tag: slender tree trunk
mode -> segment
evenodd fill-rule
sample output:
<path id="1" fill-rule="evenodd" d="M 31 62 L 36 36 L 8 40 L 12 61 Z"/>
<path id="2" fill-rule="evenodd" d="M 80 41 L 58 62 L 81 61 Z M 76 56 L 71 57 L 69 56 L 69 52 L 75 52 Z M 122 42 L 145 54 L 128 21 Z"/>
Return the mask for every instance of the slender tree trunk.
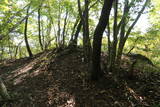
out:
<path id="1" fill-rule="evenodd" d="M 16 47 L 15 51 L 15 55 L 14 56 L 16 60 L 17 57 L 18 49 L 20 45 L 21 45 L 23 41 L 21 41 Z"/>
<path id="2" fill-rule="evenodd" d="M 65 37 L 66 27 L 68 15 L 68 10 L 66 8 L 66 13 L 64 21 L 64 25 L 62 35 L 63 41 L 62 45 L 63 44 L 64 47 L 65 43 Z"/>
<path id="3" fill-rule="evenodd" d="M 89 0 L 85 0 L 85 8 L 84 12 L 82 12 L 81 7 L 80 0 L 78 0 L 78 8 L 80 16 L 82 21 L 83 29 L 83 42 L 84 56 L 86 62 L 89 62 L 90 58 L 91 49 L 91 45 L 89 37 L 89 26 L 88 22 L 89 16 L 88 17 L 89 10 L 89 6 L 88 8 L 89 4 Z"/>
<path id="4" fill-rule="evenodd" d="M 118 36 L 117 31 L 117 16 L 118 10 L 117 12 L 118 8 L 118 0 L 114 0 L 114 18 L 113 31 L 113 42 L 111 52 L 111 57 L 110 61 L 111 59 L 110 63 L 109 67 L 110 66 L 109 70 L 112 71 L 114 71 L 115 67 L 116 52 L 117 50 L 117 40 L 118 42 L 117 38 L 117 34 Z"/>
<path id="5" fill-rule="evenodd" d="M 60 36 L 61 32 L 61 26 L 60 28 L 61 20 L 61 7 L 59 3 L 59 8 L 58 11 L 59 11 L 58 15 L 59 13 L 58 18 L 58 26 L 57 39 L 58 45 L 60 45 L 60 38 L 61 34 Z"/>
<path id="6" fill-rule="evenodd" d="M 124 46 L 123 45 L 125 34 L 126 20 L 128 16 L 128 13 L 130 9 L 130 6 L 128 5 L 130 5 L 128 0 L 125 2 L 124 11 L 123 9 L 123 14 L 122 18 L 120 22 L 121 25 L 119 26 L 121 26 L 120 31 L 120 37 L 118 49 L 117 52 L 118 50 L 117 55 L 116 62 L 119 67 L 121 58 L 122 51 Z"/>
<path id="7" fill-rule="evenodd" d="M 111 46 L 110 33 L 110 26 L 109 21 L 107 26 L 108 32 L 107 31 L 108 44 L 108 56 L 107 61 L 109 62 L 111 58 L 110 59 L 111 55 Z"/>
<path id="8" fill-rule="evenodd" d="M 1 60 L 3 60 L 4 48 L 2 43 L 1 48 Z"/>
<path id="9" fill-rule="evenodd" d="M 71 40 L 69 46 L 73 47 L 77 47 L 77 42 L 80 31 L 82 27 L 82 20 L 80 20 L 79 25 L 78 23 L 77 29 L 73 37 L 73 40 Z"/>
<path id="10" fill-rule="evenodd" d="M 150 0 L 146 0 L 143 6 L 138 14 L 136 18 L 129 28 L 125 34 L 125 26 L 122 26 L 123 29 L 122 29 L 121 33 L 123 33 L 122 37 L 123 36 L 120 41 L 119 45 L 117 58 L 117 62 L 120 63 L 122 54 L 123 53 L 123 49 L 125 45 L 126 41 L 127 40 L 130 33 L 133 28 L 142 14 L 149 1 Z M 124 23 L 123 25 L 125 25 Z M 129 9 L 128 10 L 129 12 Z"/>
<path id="11" fill-rule="evenodd" d="M 74 37 L 75 31 L 76 28 L 80 20 L 79 17 L 75 20 L 77 21 L 74 23 L 73 30 L 72 30 L 70 42 L 72 42 Z"/>
<path id="12" fill-rule="evenodd" d="M 100 74 L 102 71 L 101 72 L 100 61 L 101 50 L 102 38 L 103 32 L 104 32 L 107 25 L 109 21 L 109 17 L 112 6 L 114 0 L 104 0 L 104 3 L 101 14 L 98 25 L 97 26 L 94 33 L 93 44 L 92 62 L 92 68 L 91 79 L 94 80 L 98 80 L 100 76 Z"/>
<path id="13" fill-rule="evenodd" d="M 40 10 L 41 12 L 41 7 L 39 7 L 38 12 L 38 28 L 39 38 L 39 42 L 42 52 L 43 50 L 43 46 L 41 36 L 41 15 Z"/>
<path id="14" fill-rule="evenodd" d="M 41 23 L 42 29 L 42 38 L 43 50 L 45 49 L 45 37 L 44 33 L 45 29 L 44 28 L 44 23 L 42 19 Z"/>
<path id="15" fill-rule="evenodd" d="M 122 23 L 120 35 L 120 39 L 118 49 L 116 63 L 117 61 L 117 65 L 121 64 L 120 63 L 122 53 L 123 49 L 125 40 L 124 42 L 125 29 L 125 25 L 126 27 L 125 22 L 125 18 L 124 21 Z"/>
<path id="16" fill-rule="evenodd" d="M 28 41 L 27 32 L 28 18 L 29 17 L 27 17 L 25 23 L 24 36 L 26 46 L 28 54 L 29 54 L 29 57 L 32 57 L 33 55 L 30 48 Z M 27 16 L 28 14 L 30 7 L 30 5 L 27 10 Z"/>
<path id="17" fill-rule="evenodd" d="M 83 24 L 84 22 L 83 27 L 83 34 L 84 32 L 83 37 L 83 42 L 85 57 L 86 61 L 89 62 L 91 58 L 91 54 L 90 56 L 91 52 L 91 45 L 89 35 L 89 21 L 88 23 L 89 17 L 89 6 L 88 8 L 89 4 L 89 0 L 85 0 L 85 7 L 84 16 L 84 20 Z"/>
<path id="18" fill-rule="evenodd" d="M 12 55 L 11 47 L 10 40 L 8 44 L 8 45 L 10 58 L 11 60 L 13 58 Z"/>
<path id="19" fill-rule="evenodd" d="M 78 25 L 77 28 L 76 33 L 75 31 L 74 42 L 76 46 L 77 44 L 78 37 L 82 27 L 82 20 L 81 20 Z"/>

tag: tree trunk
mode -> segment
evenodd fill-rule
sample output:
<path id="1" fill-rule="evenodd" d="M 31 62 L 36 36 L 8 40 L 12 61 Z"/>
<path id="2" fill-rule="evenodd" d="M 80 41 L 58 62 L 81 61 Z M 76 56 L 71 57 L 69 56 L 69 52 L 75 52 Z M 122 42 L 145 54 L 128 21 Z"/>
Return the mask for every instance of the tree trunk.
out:
<path id="1" fill-rule="evenodd" d="M 41 36 L 41 13 L 40 12 L 41 8 L 39 6 L 38 13 L 38 28 L 39 38 L 39 42 L 42 52 L 43 50 L 43 46 Z"/>
<path id="2" fill-rule="evenodd" d="M 72 40 L 70 42 L 69 46 L 74 47 L 74 48 L 77 47 L 77 42 L 80 30 L 81 30 L 82 26 L 82 20 L 80 20 L 79 25 L 78 23 L 77 29 L 74 35 Z"/>
<path id="3" fill-rule="evenodd" d="M 110 32 L 110 26 L 109 21 L 107 27 L 108 33 L 107 31 L 108 44 L 108 56 L 107 61 L 109 62 L 111 58 L 111 45 Z"/>
<path id="4" fill-rule="evenodd" d="M 89 35 L 89 22 L 88 24 L 89 16 L 89 7 L 88 9 L 89 4 L 89 0 L 85 0 L 85 8 L 84 15 L 83 30 L 83 34 L 84 32 L 83 37 L 83 44 L 84 48 L 85 58 L 86 62 L 89 62 L 91 58 L 91 54 L 90 56 L 91 52 L 91 45 Z"/>
<path id="5" fill-rule="evenodd" d="M 1 60 L 3 60 L 4 48 L 2 43 L 1 48 Z"/>
<path id="6" fill-rule="evenodd" d="M 72 40 L 76 43 L 74 44 L 77 45 L 77 41 L 79 34 L 80 31 L 82 27 L 82 20 L 81 20 L 78 25 L 77 28 L 76 32 L 75 33 L 74 40 Z"/>
<path id="7" fill-rule="evenodd" d="M 58 12 L 58 28 L 57 37 L 58 47 L 60 45 L 60 41 L 61 31 L 61 26 L 60 28 L 61 22 L 61 7 L 59 3 Z"/>
<path id="8" fill-rule="evenodd" d="M 110 71 L 114 71 L 115 67 L 116 52 L 117 50 L 117 40 L 118 42 L 117 38 L 117 34 L 118 36 L 117 31 L 117 20 L 118 6 L 118 0 L 115 0 L 114 3 L 114 18 L 113 31 L 113 45 L 112 43 L 111 55 L 110 53 L 111 56 L 109 68 Z"/>
<path id="9" fill-rule="evenodd" d="M 70 43 L 72 40 L 73 42 L 74 33 L 75 35 L 75 30 L 80 20 L 78 16 L 78 18 L 76 20 L 72 29 L 73 29 L 71 35 Z"/>
<path id="10" fill-rule="evenodd" d="M 100 63 L 101 48 L 102 40 L 102 36 L 105 29 L 109 21 L 109 17 L 112 6 L 114 0 L 104 0 L 104 3 L 101 14 L 98 25 L 97 26 L 94 33 L 93 44 L 92 62 L 92 70 L 91 79 L 94 80 L 98 80 L 101 72 Z"/>
<path id="11" fill-rule="evenodd" d="M 29 17 L 27 17 L 25 23 L 24 36 L 26 46 L 28 54 L 29 54 L 29 57 L 32 57 L 33 55 L 30 48 L 28 41 L 27 32 L 28 18 Z M 28 14 L 30 7 L 30 5 L 27 10 L 27 16 Z"/>
<path id="12" fill-rule="evenodd" d="M 119 64 L 121 60 L 122 52 L 123 54 L 123 49 L 125 45 L 126 41 L 127 40 L 130 33 L 133 28 L 142 14 L 149 1 L 150 0 L 146 0 L 142 8 L 138 14 L 136 18 L 129 28 L 125 34 L 125 26 L 126 28 L 125 23 L 125 18 L 124 20 L 124 24 L 123 22 L 122 26 L 123 24 L 122 29 L 121 33 L 122 31 L 122 36 L 120 41 L 119 44 L 118 52 L 117 59 L 116 59 L 118 63 Z M 128 10 L 129 12 L 129 9 Z"/>
<path id="13" fill-rule="evenodd" d="M 16 47 L 15 51 L 15 55 L 14 56 L 16 60 L 17 57 L 18 49 L 20 45 L 21 45 L 23 41 L 21 41 Z"/>
<path id="14" fill-rule="evenodd" d="M 67 22 L 68 14 L 68 10 L 66 8 L 66 13 L 64 21 L 64 25 L 62 35 L 63 41 L 62 45 L 63 44 L 64 47 L 65 43 L 65 35 Z"/>
<path id="15" fill-rule="evenodd" d="M 0 79 L 0 96 L 1 96 L 3 100 L 9 100 L 10 99 L 10 95 L 8 94 L 7 89 L 3 82 L 1 78 Z"/>
<path id="16" fill-rule="evenodd" d="M 90 58 L 91 49 L 91 45 L 89 35 L 89 26 L 88 22 L 89 16 L 88 17 L 89 11 L 89 6 L 88 8 L 89 4 L 89 0 L 85 0 L 85 8 L 84 12 L 82 12 L 81 7 L 80 0 L 78 0 L 78 8 L 80 16 L 82 21 L 83 29 L 83 44 L 84 54 L 84 58 L 86 62 L 89 62 Z"/>

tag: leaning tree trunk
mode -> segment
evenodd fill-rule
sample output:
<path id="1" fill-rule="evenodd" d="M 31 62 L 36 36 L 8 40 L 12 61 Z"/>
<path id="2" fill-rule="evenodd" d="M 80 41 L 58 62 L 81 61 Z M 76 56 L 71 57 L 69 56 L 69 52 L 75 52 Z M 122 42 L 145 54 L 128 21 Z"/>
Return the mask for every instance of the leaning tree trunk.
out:
<path id="1" fill-rule="evenodd" d="M 98 80 L 98 79 L 100 75 L 101 70 L 100 63 L 101 48 L 102 40 L 102 36 L 105 29 L 109 21 L 109 17 L 112 6 L 114 0 L 104 0 L 104 3 L 101 14 L 98 25 L 97 26 L 94 33 L 93 44 L 92 62 L 92 70 L 91 79 L 94 80 Z"/>
<path id="2" fill-rule="evenodd" d="M 130 33 L 137 22 L 145 9 L 145 8 L 149 2 L 149 0 L 146 0 L 143 6 L 140 11 L 139 11 L 137 16 L 136 17 L 136 18 L 131 25 L 127 31 L 126 34 L 122 34 L 125 35 L 120 42 L 119 45 L 117 58 L 117 62 L 120 63 L 121 62 L 121 58 L 123 51 L 124 45 L 125 47 L 126 39 L 127 41 L 129 34 L 130 36 Z M 125 29 L 125 28 L 124 27 L 124 29 Z"/>
<path id="3" fill-rule="evenodd" d="M 3 100 L 9 100 L 11 98 L 7 91 L 7 89 L 3 82 L 1 78 L 0 79 L 0 96 L 1 96 Z"/>
<path id="4" fill-rule="evenodd" d="M 74 35 L 70 41 L 69 46 L 69 47 L 73 47 L 73 48 L 77 47 L 77 42 L 80 31 L 82 27 L 82 20 L 79 21 L 81 22 L 79 22 L 77 27 L 76 30 L 75 34 Z"/>

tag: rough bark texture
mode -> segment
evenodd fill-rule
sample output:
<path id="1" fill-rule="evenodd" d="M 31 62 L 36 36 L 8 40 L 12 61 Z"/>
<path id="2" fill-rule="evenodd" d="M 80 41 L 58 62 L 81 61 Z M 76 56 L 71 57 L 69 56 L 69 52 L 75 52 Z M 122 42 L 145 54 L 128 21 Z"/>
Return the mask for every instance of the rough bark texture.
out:
<path id="1" fill-rule="evenodd" d="M 101 72 L 100 63 L 101 46 L 102 42 L 102 36 L 105 29 L 109 21 L 109 17 L 111 9 L 113 2 L 113 0 L 104 0 L 104 3 L 101 14 L 98 25 L 97 26 L 94 33 L 93 43 L 93 47 L 92 60 L 92 70 L 91 79 L 94 80 L 98 80 L 100 72 Z"/>

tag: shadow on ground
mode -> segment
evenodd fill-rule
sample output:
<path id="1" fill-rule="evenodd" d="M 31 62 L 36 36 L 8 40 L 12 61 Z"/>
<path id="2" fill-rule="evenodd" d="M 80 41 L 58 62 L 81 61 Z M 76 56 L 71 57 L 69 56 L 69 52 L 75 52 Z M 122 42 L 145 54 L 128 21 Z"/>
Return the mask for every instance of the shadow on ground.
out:
<path id="1" fill-rule="evenodd" d="M 30 59 L 26 58 L 17 60 L 12 62 L 10 62 L 0 67 L 0 74 L 5 82 L 10 94 L 14 100 L 13 102 L 6 103 L 6 105 L 14 107 L 26 107 L 24 106 L 31 107 L 132 107 L 136 106 L 139 107 L 143 107 L 158 104 L 160 101 L 160 91 L 159 93 L 160 88 L 158 84 L 160 77 L 159 73 L 150 76 L 146 78 L 134 80 L 129 80 L 125 78 L 120 80 L 119 79 L 119 83 L 115 83 L 112 79 L 113 75 L 108 75 L 102 78 L 97 82 L 91 82 L 89 78 L 90 74 L 89 68 L 87 63 L 83 62 L 83 57 L 82 52 L 79 51 L 71 53 L 65 54 L 56 53 L 53 51 L 48 51 L 38 54 L 34 58 Z"/>

